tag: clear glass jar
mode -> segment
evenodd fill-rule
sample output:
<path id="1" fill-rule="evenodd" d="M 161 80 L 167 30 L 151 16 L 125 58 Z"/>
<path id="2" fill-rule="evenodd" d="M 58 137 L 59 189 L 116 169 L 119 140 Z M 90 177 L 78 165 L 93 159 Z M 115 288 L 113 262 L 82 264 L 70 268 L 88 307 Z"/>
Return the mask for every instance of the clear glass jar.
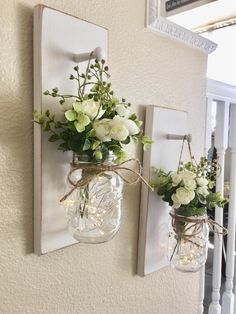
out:
<path id="1" fill-rule="evenodd" d="M 207 259 L 208 245 L 209 228 L 207 222 L 207 215 L 202 216 L 198 216 L 184 217 L 175 213 L 172 209 L 169 227 L 169 258 L 171 266 L 176 269 L 185 272 L 195 272 L 199 270 L 205 263 Z"/>
<path id="2" fill-rule="evenodd" d="M 121 216 L 121 204 L 123 185 L 122 179 L 115 173 L 111 171 L 107 171 L 95 177 L 85 186 L 75 188 L 73 192 L 63 201 L 63 205 L 66 207 L 68 227 L 74 238 L 80 242 L 87 243 L 102 243 L 111 240 L 119 229 Z M 70 177 L 71 181 L 78 182 L 89 174 L 89 168 L 95 166 L 99 166 L 99 163 L 93 163 L 85 161 L 86 159 L 82 156 L 73 156 L 73 170 L 77 166 L 81 165 L 83 169 L 77 169 L 73 171 Z M 114 155 L 110 154 L 108 158 L 104 163 L 106 165 L 113 165 Z M 67 184 L 66 193 L 75 187 L 67 180 Z"/>

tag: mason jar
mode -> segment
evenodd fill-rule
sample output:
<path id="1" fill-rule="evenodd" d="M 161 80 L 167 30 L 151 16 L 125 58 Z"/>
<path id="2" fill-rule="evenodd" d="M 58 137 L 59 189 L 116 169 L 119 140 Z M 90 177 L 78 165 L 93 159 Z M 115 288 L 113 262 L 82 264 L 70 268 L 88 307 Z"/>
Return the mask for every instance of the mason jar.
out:
<path id="1" fill-rule="evenodd" d="M 103 164 L 99 163 L 87 162 L 85 156 L 74 155 L 69 176 L 66 185 L 66 191 L 73 191 L 63 202 L 63 204 L 66 208 L 67 218 L 67 225 L 74 238 L 80 242 L 87 243 L 102 243 L 111 240 L 117 232 L 119 230 L 121 217 L 121 205 L 123 185 L 122 179 L 115 173 L 111 171 L 107 171 L 94 175 L 91 180 L 89 179 L 86 185 L 80 186 L 81 179 L 86 181 L 89 175 L 93 174 L 94 169 L 98 168 L 101 166 L 110 166 L 114 164 L 114 155 L 110 153 L 107 160 Z M 79 187 L 75 186 L 77 182 Z"/>
<path id="2" fill-rule="evenodd" d="M 205 263 L 207 259 L 209 229 L 207 221 L 207 215 L 199 216 L 184 217 L 184 216 L 177 214 L 175 210 L 170 211 L 169 238 L 169 248 L 168 253 L 171 266 L 178 270 L 185 272 L 195 272 L 199 270 Z"/>

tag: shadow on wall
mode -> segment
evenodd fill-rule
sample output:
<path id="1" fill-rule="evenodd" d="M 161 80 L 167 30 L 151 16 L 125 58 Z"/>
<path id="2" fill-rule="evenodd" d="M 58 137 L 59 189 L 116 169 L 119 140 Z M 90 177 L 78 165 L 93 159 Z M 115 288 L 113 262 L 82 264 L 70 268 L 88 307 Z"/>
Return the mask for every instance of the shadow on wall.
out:
<path id="1" fill-rule="evenodd" d="M 23 219 L 21 229 L 24 247 L 23 248 L 25 254 L 33 253 L 33 175 L 32 177 L 33 169 L 32 164 L 33 158 L 33 154 L 32 150 L 33 146 L 32 135 L 32 120 L 33 98 L 33 9 L 21 4 L 17 4 L 16 29 L 16 34 L 17 50 L 16 54 L 17 58 L 16 62 L 18 77 L 18 90 L 15 91 L 16 100 L 11 109 L 13 114 L 16 112 L 22 113 L 22 117 L 20 121 L 16 121 L 15 130 L 16 134 L 20 128 L 20 140 L 16 136 L 15 140 L 19 142 L 20 147 L 19 150 L 20 156 L 14 156 L 17 158 L 17 162 L 23 171 L 20 177 L 20 185 L 19 189 L 21 192 L 21 208 L 16 209 L 20 211 Z"/>

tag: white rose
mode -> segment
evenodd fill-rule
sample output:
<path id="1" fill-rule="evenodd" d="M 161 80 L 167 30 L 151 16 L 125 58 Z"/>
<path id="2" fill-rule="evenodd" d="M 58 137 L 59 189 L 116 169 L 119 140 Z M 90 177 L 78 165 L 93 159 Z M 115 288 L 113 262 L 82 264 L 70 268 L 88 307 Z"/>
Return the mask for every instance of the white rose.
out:
<path id="1" fill-rule="evenodd" d="M 115 110 L 121 118 L 122 117 L 128 118 L 130 115 L 130 109 L 128 108 L 123 104 L 119 104 L 115 106 Z"/>
<path id="2" fill-rule="evenodd" d="M 195 180 L 191 179 L 185 179 L 183 180 L 184 182 L 185 189 L 186 188 L 189 190 L 194 190 L 196 188 L 196 184 Z"/>
<path id="3" fill-rule="evenodd" d="M 186 170 L 179 173 L 181 174 L 183 180 L 186 179 L 192 179 L 196 178 L 196 174 L 190 171 Z"/>
<path id="4" fill-rule="evenodd" d="M 198 185 L 204 187 L 202 186 L 207 186 L 208 184 L 208 180 L 206 178 L 200 177 L 202 178 L 197 178 L 196 180 Z"/>
<path id="5" fill-rule="evenodd" d="M 182 176 L 178 173 L 175 172 L 171 174 L 172 184 L 173 186 L 177 186 L 182 180 Z"/>
<path id="6" fill-rule="evenodd" d="M 173 208 L 178 209 L 181 205 L 181 204 L 178 199 L 176 195 L 177 194 L 173 194 L 171 198 L 172 198 L 173 202 L 174 202 L 172 206 Z"/>
<path id="7" fill-rule="evenodd" d="M 79 112 L 83 112 L 84 113 L 92 120 L 96 117 L 96 119 L 100 119 L 105 112 L 105 110 L 100 109 L 100 103 L 98 102 L 96 102 L 92 99 L 87 99 L 89 100 L 85 100 L 82 102 L 75 102 L 73 105 L 75 111 L 79 113 Z M 99 110 L 99 114 L 98 112 Z"/>
<path id="8" fill-rule="evenodd" d="M 125 127 L 128 131 L 128 135 L 134 135 L 139 133 L 140 131 L 140 130 L 136 123 L 133 121 L 132 120 L 117 116 L 116 115 L 113 119 L 113 124 L 114 126 L 119 125 L 124 125 Z"/>
<path id="9" fill-rule="evenodd" d="M 133 120 L 129 119 L 125 119 L 125 122 L 127 129 L 128 127 L 129 135 L 135 135 L 139 133 L 140 131 L 139 127 L 137 125 Z"/>
<path id="10" fill-rule="evenodd" d="M 196 192 L 201 195 L 205 197 L 209 194 L 209 192 L 207 188 L 207 186 L 201 186 L 197 188 Z"/>
<path id="11" fill-rule="evenodd" d="M 99 120 L 96 120 L 93 125 L 94 130 L 95 128 L 96 136 L 100 141 L 105 142 L 111 141 L 110 133 L 111 129 L 111 125 L 112 121 L 111 119 L 103 119 Z"/>
<path id="12" fill-rule="evenodd" d="M 183 187 L 181 187 L 177 189 L 175 194 L 172 195 L 172 199 L 174 203 L 176 203 L 186 205 L 188 204 L 194 199 L 195 195 L 194 191 L 191 191 Z"/>
<path id="13" fill-rule="evenodd" d="M 116 123 L 117 124 L 113 124 L 111 129 L 110 134 L 111 138 L 113 138 L 115 140 L 119 141 L 123 141 L 129 136 L 129 132 L 125 125 L 124 124 L 120 124 Z"/>

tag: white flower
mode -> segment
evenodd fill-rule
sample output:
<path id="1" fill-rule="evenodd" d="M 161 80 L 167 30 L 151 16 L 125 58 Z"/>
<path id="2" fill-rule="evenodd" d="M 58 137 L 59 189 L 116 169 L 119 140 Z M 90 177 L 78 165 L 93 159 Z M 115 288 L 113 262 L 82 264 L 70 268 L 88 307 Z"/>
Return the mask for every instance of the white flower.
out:
<path id="1" fill-rule="evenodd" d="M 133 135 L 139 133 L 139 129 L 135 122 L 131 120 L 117 116 L 115 116 L 112 120 L 110 119 L 102 119 L 94 122 L 93 126 L 96 132 L 96 137 L 103 142 L 109 141 L 112 139 L 119 141 L 124 141 L 128 136 Z"/>
<path id="2" fill-rule="evenodd" d="M 85 100 L 82 102 L 74 102 L 73 105 L 75 111 L 79 113 L 79 112 L 83 112 L 85 114 L 92 120 L 96 117 L 96 119 L 98 119 L 102 117 L 102 116 L 105 112 L 106 111 L 100 108 L 101 107 L 99 102 L 96 102 L 92 99 L 87 99 L 89 100 Z"/>
<path id="3" fill-rule="evenodd" d="M 201 186 L 197 188 L 196 192 L 201 195 L 205 197 L 209 194 L 209 192 L 207 188 L 207 186 Z"/>
<path id="4" fill-rule="evenodd" d="M 188 179 L 192 179 L 196 178 L 196 174 L 190 171 L 186 170 L 179 173 L 181 174 L 183 180 L 187 179 L 190 180 Z"/>
<path id="5" fill-rule="evenodd" d="M 68 110 L 65 112 L 65 116 L 68 121 L 73 121 L 77 119 L 77 113 L 73 110 Z"/>
<path id="6" fill-rule="evenodd" d="M 128 108 L 123 104 L 119 104 L 115 106 L 115 110 L 121 118 L 122 117 L 128 118 L 130 115 L 130 109 Z"/>
<path id="7" fill-rule="evenodd" d="M 111 131 L 112 120 L 110 119 L 103 119 L 99 120 L 96 120 L 93 125 L 94 130 L 95 128 L 96 136 L 100 141 L 105 142 L 111 141 L 110 131 Z"/>
<path id="8" fill-rule="evenodd" d="M 172 184 L 173 186 L 177 186 L 182 180 L 182 177 L 179 173 L 175 172 L 171 174 Z"/>
<path id="9" fill-rule="evenodd" d="M 188 204 L 194 199 L 195 195 L 194 191 L 191 191 L 183 187 L 181 187 L 177 189 L 175 194 L 172 195 L 172 199 L 174 203 L 174 205 L 177 204 L 187 205 Z"/>
<path id="10" fill-rule="evenodd" d="M 120 124 L 117 123 L 113 124 L 110 132 L 111 139 L 112 137 L 114 140 L 123 141 L 129 136 L 129 132 L 127 128 L 124 124 Z"/>
<path id="11" fill-rule="evenodd" d="M 196 179 L 198 185 L 204 187 L 202 186 L 207 186 L 208 184 L 208 180 L 205 178 L 201 177 Z"/>
<path id="12" fill-rule="evenodd" d="M 196 184 L 195 180 L 191 179 L 185 179 L 183 180 L 184 182 L 185 189 L 186 188 L 189 190 L 195 190 L 196 186 Z"/>
<path id="13" fill-rule="evenodd" d="M 128 131 L 128 135 L 134 135 L 139 133 L 140 131 L 140 130 L 136 123 L 130 119 L 122 118 L 124 117 L 115 116 L 113 119 L 112 126 L 116 128 L 118 124 L 119 125 L 123 125 Z"/>

